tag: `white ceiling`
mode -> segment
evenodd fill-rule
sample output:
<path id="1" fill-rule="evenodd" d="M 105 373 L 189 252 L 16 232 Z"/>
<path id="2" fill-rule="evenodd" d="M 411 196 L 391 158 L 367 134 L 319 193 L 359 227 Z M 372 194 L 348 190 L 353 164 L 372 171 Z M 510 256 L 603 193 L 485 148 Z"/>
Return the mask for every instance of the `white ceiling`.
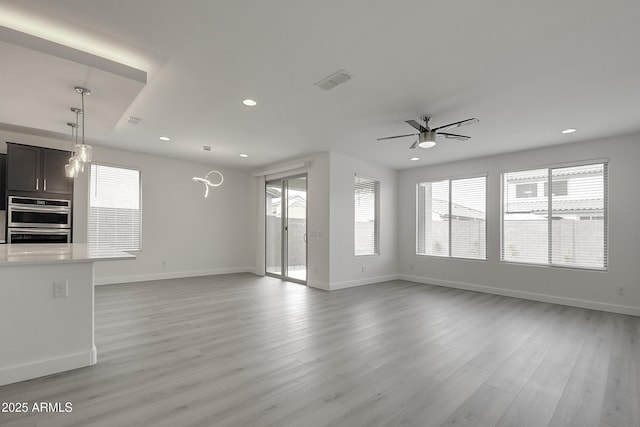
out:
<path id="1" fill-rule="evenodd" d="M 52 76 L 94 76 L 93 94 L 87 101 L 87 136 L 102 145 L 240 168 L 255 168 L 315 152 L 331 150 L 397 169 L 640 131 L 640 2 L 633 0 L 496 1 L 356 0 L 345 1 L 247 0 L 225 1 L 201 0 L 0 0 L 0 17 L 8 11 L 35 19 L 54 33 L 63 31 L 72 33 L 70 46 L 149 72 L 147 85 L 100 70 L 87 70 L 86 62 L 71 72 L 68 59 L 52 59 L 50 53 L 30 52 L 5 42 L 0 43 L 3 74 L 7 64 L 16 65 L 9 84 L 0 82 L 0 122 L 54 132 L 67 132 L 65 122 L 71 120 L 55 108 L 65 104 L 69 86 L 86 84 Z M 432 127 L 476 116 L 481 122 L 456 130 L 473 138 L 469 141 L 442 140 L 435 148 L 410 150 L 411 138 L 380 142 L 375 138 L 413 132 L 403 121 L 431 114 Z M 327 92 L 313 84 L 342 68 L 350 72 L 353 79 Z M 247 97 L 258 100 L 258 106 L 249 109 L 240 102 Z M 142 118 L 138 125 L 127 124 L 129 114 Z M 579 130 L 566 136 L 559 132 L 568 126 Z M 158 141 L 160 135 L 171 136 L 171 142 Z M 94 45 L 73 45 L 79 41 L 94 41 Z M 212 152 L 202 152 L 202 145 L 212 145 Z M 422 159 L 417 162 L 408 161 L 414 154 Z M 19 25 L 16 19 L 0 25 Z"/>

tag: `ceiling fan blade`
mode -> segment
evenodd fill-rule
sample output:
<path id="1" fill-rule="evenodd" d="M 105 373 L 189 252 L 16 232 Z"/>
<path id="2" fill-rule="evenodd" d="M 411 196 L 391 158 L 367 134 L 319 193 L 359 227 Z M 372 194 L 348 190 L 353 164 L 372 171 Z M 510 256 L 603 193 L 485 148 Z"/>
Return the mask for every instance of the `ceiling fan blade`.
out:
<path id="1" fill-rule="evenodd" d="M 443 136 L 449 139 L 457 139 L 463 141 L 465 141 L 471 138 L 471 137 L 463 135 L 448 133 L 442 132 L 438 132 L 437 135 L 439 136 Z"/>
<path id="2" fill-rule="evenodd" d="M 407 134 L 405 135 L 400 135 L 387 137 L 379 138 L 376 140 L 379 141 L 393 139 L 406 137 L 410 136 L 414 136 L 417 134 Z"/>
<path id="3" fill-rule="evenodd" d="M 427 128 L 426 128 L 416 121 L 414 120 L 409 120 L 404 122 L 406 123 L 413 127 L 420 132 L 424 132 L 427 131 Z"/>
<path id="4" fill-rule="evenodd" d="M 419 141 L 419 139 L 415 139 L 417 140 L 408 148 L 413 149 L 417 148 Z"/>
<path id="5" fill-rule="evenodd" d="M 468 119 L 457 122 L 452 123 L 432 129 L 432 131 L 445 130 L 468 125 L 475 123 L 477 123 L 479 120 L 475 118 L 471 118 L 469 119 Z"/>

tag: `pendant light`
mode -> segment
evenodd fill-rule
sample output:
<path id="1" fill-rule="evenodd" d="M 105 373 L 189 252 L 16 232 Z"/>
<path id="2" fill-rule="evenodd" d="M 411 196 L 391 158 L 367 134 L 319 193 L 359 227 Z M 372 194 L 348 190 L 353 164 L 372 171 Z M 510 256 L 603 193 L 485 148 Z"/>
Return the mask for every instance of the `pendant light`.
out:
<path id="1" fill-rule="evenodd" d="M 67 125 L 71 127 L 71 137 L 72 155 L 69 159 L 69 163 L 65 165 L 65 176 L 69 178 L 77 178 L 80 167 L 80 163 L 77 158 L 73 154 L 73 148 L 75 144 L 76 140 L 75 135 L 77 131 L 77 122 L 78 120 L 76 111 L 76 123 L 72 123 L 68 122 Z M 73 111 L 78 109 L 71 108 L 72 112 Z"/>
<path id="2" fill-rule="evenodd" d="M 82 136 L 81 143 L 75 145 L 75 156 L 82 164 L 82 170 L 84 167 L 84 163 L 91 163 L 92 157 L 93 147 L 85 143 L 85 119 L 86 113 L 85 111 L 84 98 L 86 94 L 87 96 L 91 95 L 91 90 L 81 87 L 75 87 L 75 91 L 81 95 L 81 99 L 82 103 L 81 105 L 82 123 Z"/>
<path id="3" fill-rule="evenodd" d="M 218 171 L 212 170 L 207 173 L 204 178 L 196 177 L 191 178 L 195 181 L 203 184 L 205 189 L 204 196 L 206 199 L 208 196 L 210 187 L 215 187 L 219 186 L 223 183 L 224 179 L 222 173 Z M 219 182 L 213 184 L 209 178 L 211 174 L 216 174 L 219 178 Z"/>
<path id="4" fill-rule="evenodd" d="M 78 141 L 79 114 L 82 114 L 82 109 L 73 107 L 69 109 L 75 114 L 75 123 L 67 123 L 67 125 L 71 127 L 71 156 L 67 165 L 65 165 L 65 175 L 70 178 L 76 178 L 79 172 L 83 169 L 83 165 L 74 152 L 74 147 L 77 145 Z"/>

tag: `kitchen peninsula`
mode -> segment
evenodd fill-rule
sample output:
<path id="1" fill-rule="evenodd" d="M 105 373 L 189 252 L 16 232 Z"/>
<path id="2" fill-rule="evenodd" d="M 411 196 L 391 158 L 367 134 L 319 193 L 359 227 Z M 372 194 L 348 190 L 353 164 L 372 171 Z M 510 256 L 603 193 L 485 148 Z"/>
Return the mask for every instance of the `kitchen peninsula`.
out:
<path id="1" fill-rule="evenodd" d="M 135 259 L 134 255 L 117 250 L 99 249 L 86 244 L 9 244 L 0 246 L 0 386 L 7 384 L 95 364 L 98 358 L 94 340 L 94 262 Z"/>

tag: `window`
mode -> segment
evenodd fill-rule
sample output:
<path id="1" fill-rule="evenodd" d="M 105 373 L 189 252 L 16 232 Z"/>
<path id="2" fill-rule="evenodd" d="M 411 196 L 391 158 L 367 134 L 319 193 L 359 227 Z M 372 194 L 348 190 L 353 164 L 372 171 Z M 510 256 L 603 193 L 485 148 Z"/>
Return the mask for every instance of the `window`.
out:
<path id="1" fill-rule="evenodd" d="M 568 196 L 568 180 L 561 180 L 559 181 L 554 181 L 552 184 L 552 196 Z M 544 197 L 548 197 L 548 182 L 544 182 Z"/>
<path id="2" fill-rule="evenodd" d="M 379 204 L 380 182 L 376 180 L 366 178 L 356 175 L 355 180 L 354 205 L 355 207 L 355 219 L 354 254 L 357 256 L 374 255 L 379 255 Z"/>
<path id="3" fill-rule="evenodd" d="M 607 269 L 607 162 L 582 165 L 541 169 L 504 173 L 503 178 L 502 236 L 501 257 L 503 261 L 562 266 L 580 268 Z M 518 187 L 523 181 L 540 183 L 545 187 L 544 197 L 528 200 L 519 200 Z M 549 195 L 548 188 L 553 189 Z"/>
<path id="4" fill-rule="evenodd" d="M 516 185 L 516 198 L 530 198 L 538 196 L 537 191 L 537 183 L 524 183 Z"/>
<path id="5" fill-rule="evenodd" d="M 90 172 L 90 185 L 88 231 L 88 243 L 101 247 L 125 250 L 141 250 L 141 244 L 140 175 L 140 171 L 136 170 L 92 164 Z"/>
<path id="6" fill-rule="evenodd" d="M 469 178 L 446 180 L 434 182 L 422 182 L 417 185 L 417 221 L 416 254 L 424 255 L 486 260 L 486 176 Z"/>

